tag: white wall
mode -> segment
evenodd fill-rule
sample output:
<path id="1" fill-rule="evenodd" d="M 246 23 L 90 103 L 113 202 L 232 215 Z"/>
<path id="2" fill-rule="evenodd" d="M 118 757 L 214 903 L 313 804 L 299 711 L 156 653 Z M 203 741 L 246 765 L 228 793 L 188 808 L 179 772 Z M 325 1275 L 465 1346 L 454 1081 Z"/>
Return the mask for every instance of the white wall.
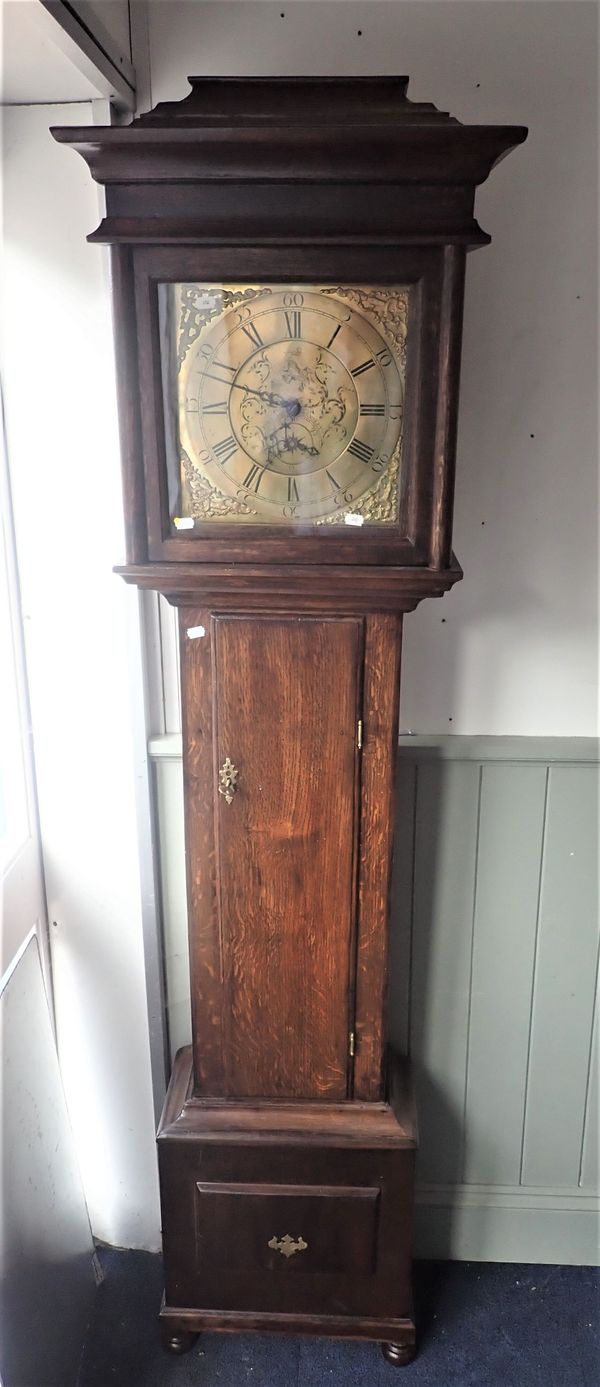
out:
<path id="1" fill-rule="evenodd" d="M 476 0 L 328 2 L 212 3 L 149 0 L 152 102 L 180 98 L 187 92 L 186 74 L 409 73 L 411 96 L 432 101 L 467 122 L 523 123 L 531 127 L 528 142 L 504 161 L 477 196 L 478 218 L 493 237 L 492 246 L 472 254 L 468 266 L 454 544 L 466 578 L 445 600 L 426 603 L 406 621 L 401 727 L 415 732 L 500 735 L 594 735 L 597 730 L 598 596 L 597 549 L 598 450 L 596 424 L 597 6 L 580 0 Z"/>
<path id="2" fill-rule="evenodd" d="M 84 236 L 98 224 L 98 194 L 82 160 L 50 138 L 48 125 L 92 122 L 91 104 L 17 107 L 4 111 L 4 230 L 5 242 L 3 374 L 30 686 L 43 850 L 48 896 L 60 1061 L 93 1230 L 97 1238 L 125 1246 L 158 1247 L 159 1223 L 135 807 L 135 769 L 129 694 L 130 674 L 140 663 L 136 595 L 110 572 L 124 554 L 110 305 L 103 250 L 87 245 Z M 106 108 L 95 117 L 107 120 Z"/>

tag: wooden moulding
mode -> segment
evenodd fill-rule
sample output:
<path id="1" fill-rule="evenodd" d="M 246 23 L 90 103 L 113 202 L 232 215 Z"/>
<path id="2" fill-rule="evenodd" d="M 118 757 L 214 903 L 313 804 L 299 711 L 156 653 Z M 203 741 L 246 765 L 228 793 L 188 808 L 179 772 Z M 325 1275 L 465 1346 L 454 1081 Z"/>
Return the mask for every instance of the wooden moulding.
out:
<path id="1" fill-rule="evenodd" d="M 467 126 L 428 103 L 413 103 L 406 97 L 408 78 L 191 78 L 191 93 L 181 102 L 163 103 L 124 127 L 53 128 L 54 138 L 79 150 L 96 181 L 108 185 L 106 218 L 90 240 L 177 243 L 226 236 L 305 238 L 415 238 L 476 245 L 490 240 L 473 219 L 474 187 L 485 180 L 496 162 L 527 137 L 523 126 Z M 292 207 L 288 223 L 280 222 L 280 209 L 270 196 L 274 184 Z M 246 200 L 249 177 L 261 186 L 261 200 Z M 349 222 L 345 189 L 359 189 Z M 308 213 L 301 185 L 312 183 L 317 199 L 310 197 Z M 166 217 L 164 185 L 169 184 L 169 211 Z M 375 197 L 363 194 L 362 184 L 377 190 Z M 236 195 L 229 206 L 226 193 L 233 185 Z M 388 191 L 401 188 L 402 196 L 389 198 Z M 321 224 L 314 226 L 315 209 Z"/>
<path id="2" fill-rule="evenodd" d="M 362 1340 L 390 1340 L 408 1350 L 415 1349 L 415 1323 L 409 1316 L 383 1318 L 336 1315 L 299 1314 L 270 1312 L 202 1310 L 168 1306 L 163 1302 L 160 1313 L 161 1328 L 173 1335 L 178 1333 L 195 1335 L 201 1331 L 279 1333 L 303 1334 Z"/>
<path id="3" fill-rule="evenodd" d="M 130 564 L 117 566 L 114 571 L 129 583 L 160 592 L 176 607 L 200 601 L 212 610 L 231 611 L 288 611 L 350 613 L 412 611 L 423 598 L 441 596 L 464 576 L 459 563 L 452 554 L 450 566 L 444 569 L 333 565 L 325 567 L 318 566 L 227 564 L 182 564 L 172 563 Z"/>
<path id="4" fill-rule="evenodd" d="M 191 1046 L 178 1051 L 158 1131 L 158 1141 L 175 1140 L 248 1145 L 253 1143 L 282 1146 L 306 1145 L 343 1147 L 355 1149 L 416 1149 L 418 1137 L 414 1099 L 408 1063 L 393 1053 L 389 1057 L 389 1101 L 336 1103 L 245 1100 L 194 1099 L 191 1095 L 193 1079 Z"/>

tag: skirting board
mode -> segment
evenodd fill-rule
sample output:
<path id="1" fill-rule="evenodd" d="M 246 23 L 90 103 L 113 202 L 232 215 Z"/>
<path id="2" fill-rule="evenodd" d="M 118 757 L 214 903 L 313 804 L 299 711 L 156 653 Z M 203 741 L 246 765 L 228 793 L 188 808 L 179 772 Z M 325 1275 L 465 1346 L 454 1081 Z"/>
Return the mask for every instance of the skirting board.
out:
<path id="1" fill-rule="evenodd" d="M 415 1242 L 417 1257 L 427 1259 L 536 1263 L 551 1265 L 600 1265 L 600 1200 L 595 1196 L 518 1188 L 502 1190 L 497 1187 L 454 1186 L 450 1189 L 434 1188 L 417 1190 Z"/>

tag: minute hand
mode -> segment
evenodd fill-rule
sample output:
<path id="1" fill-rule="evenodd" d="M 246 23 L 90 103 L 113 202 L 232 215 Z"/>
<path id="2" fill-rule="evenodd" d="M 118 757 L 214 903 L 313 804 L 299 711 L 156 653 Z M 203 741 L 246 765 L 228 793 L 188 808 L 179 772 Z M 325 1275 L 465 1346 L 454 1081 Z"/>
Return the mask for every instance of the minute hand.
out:
<path id="1" fill-rule="evenodd" d="M 239 384 L 235 381 L 229 383 L 230 388 L 236 388 L 248 393 L 256 395 L 263 400 L 270 404 L 283 405 L 285 408 L 290 402 L 286 400 L 282 397 L 274 393 L 258 390 L 254 388 Z M 221 384 L 225 384 L 222 378 L 214 376 L 211 372 L 206 372 L 201 373 L 206 377 L 210 378 L 217 381 Z"/>

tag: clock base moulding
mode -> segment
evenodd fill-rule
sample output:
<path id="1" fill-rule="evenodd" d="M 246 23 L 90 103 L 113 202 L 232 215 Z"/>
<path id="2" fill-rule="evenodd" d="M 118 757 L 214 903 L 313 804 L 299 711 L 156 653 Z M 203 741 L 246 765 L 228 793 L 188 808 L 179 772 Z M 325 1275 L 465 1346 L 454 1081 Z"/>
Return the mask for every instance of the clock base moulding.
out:
<path id="1" fill-rule="evenodd" d="M 177 1353 L 186 1352 L 200 1331 L 283 1332 L 381 1341 L 387 1361 L 399 1365 L 410 1362 L 416 1351 L 411 1282 L 413 1184 L 417 1131 L 409 1065 L 388 1053 L 388 1099 L 379 1103 L 194 1099 L 191 1048 L 177 1055 L 158 1135 L 159 1164 L 164 1225 L 165 1296 L 159 1317 L 164 1346 Z"/>

